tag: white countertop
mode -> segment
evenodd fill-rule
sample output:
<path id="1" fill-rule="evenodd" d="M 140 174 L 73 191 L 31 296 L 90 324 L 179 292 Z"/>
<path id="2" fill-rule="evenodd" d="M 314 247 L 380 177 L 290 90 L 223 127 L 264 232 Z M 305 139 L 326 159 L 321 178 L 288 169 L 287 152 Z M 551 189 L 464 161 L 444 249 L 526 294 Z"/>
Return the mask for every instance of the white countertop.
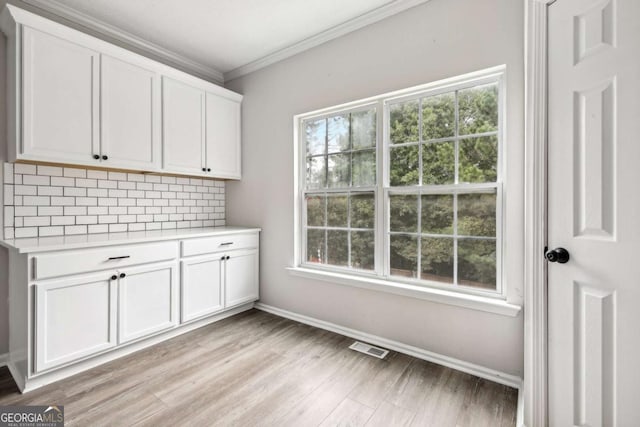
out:
<path id="1" fill-rule="evenodd" d="M 35 238 L 27 238 L 0 240 L 0 246 L 16 250 L 20 253 L 31 253 L 62 250 L 117 245 L 189 238 L 194 238 L 228 234 L 240 234 L 238 233 L 260 231 L 260 228 L 250 227 L 235 227 L 229 226 L 225 227 L 191 228 L 149 231 L 91 234 L 58 236 Z"/>

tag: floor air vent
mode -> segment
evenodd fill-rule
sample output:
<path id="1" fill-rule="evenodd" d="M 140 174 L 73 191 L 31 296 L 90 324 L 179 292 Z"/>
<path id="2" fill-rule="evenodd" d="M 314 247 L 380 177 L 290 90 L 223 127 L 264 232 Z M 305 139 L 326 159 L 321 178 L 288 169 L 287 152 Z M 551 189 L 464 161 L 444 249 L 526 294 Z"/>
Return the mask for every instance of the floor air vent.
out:
<path id="1" fill-rule="evenodd" d="M 389 351 L 378 347 L 372 346 L 372 345 L 356 341 L 348 348 L 359 352 L 364 353 L 377 358 L 382 359 L 389 353 Z"/>

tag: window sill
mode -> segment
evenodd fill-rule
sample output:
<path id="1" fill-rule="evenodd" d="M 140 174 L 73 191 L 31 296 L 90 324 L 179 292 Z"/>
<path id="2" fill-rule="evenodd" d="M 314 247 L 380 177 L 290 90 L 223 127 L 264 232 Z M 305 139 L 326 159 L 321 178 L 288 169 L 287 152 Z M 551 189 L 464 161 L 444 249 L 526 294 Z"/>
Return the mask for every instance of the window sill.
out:
<path id="1" fill-rule="evenodd" d="M 299 267 L 289 267 L 288 271 L 291 275 L 361 288 L 415 298 L 497 314 L 515 318 L 523 310 L 521 306 L 508 303 L 502 300 L 480 296 L 465 294 L 438 289 L 422 287 L 413 285 L 372 278 L 361 277 L 340 273 L 323 271 Z"/>

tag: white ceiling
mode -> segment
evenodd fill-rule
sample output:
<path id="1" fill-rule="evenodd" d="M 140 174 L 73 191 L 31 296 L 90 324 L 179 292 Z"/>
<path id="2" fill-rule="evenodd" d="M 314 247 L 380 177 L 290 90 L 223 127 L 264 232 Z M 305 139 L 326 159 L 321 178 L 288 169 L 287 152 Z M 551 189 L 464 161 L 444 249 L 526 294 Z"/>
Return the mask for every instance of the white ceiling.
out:
<path id="1" fill-rule="evenodd" d="M 304 41 L 324 33 L 333 33 L 337 36 L 349 31 L 335 31 L 353 21 L 362 21 L 362 26 L 425 1 L 405 0 L 146 0 L 46 0 L 49 5 L 57 3 L 110 26 L 114 27 L 211 69 L 227 73 L 292 47 Z M 30 3 L 46 3 L 33 1 L 25 0 Z M 378 19 L 367 19 L 374 16 Z"/>

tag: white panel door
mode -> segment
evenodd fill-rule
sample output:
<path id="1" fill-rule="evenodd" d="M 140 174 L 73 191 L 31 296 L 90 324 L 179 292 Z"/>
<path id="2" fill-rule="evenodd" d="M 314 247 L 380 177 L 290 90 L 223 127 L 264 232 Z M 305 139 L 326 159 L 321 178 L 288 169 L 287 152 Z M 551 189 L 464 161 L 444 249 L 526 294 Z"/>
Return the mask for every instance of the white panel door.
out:
<path id="1" fill-rule="evenodd" d="M 116 346 L 116 324 L 117 280 L 113 279 L 114 272 L 105 272 L 98 274 L 77 276 L 61 280 L 36 283 L 35 322 L 36 359 L 35 368 L 38 372 L 98 353 Z"/>
<path id="2" fill-rule="evenodd" d="M 160 169 L 160 125 L 159 78 L 156 73 L 141 67 L 106 55 L 101 56 L 101 159 L 104 166 L 151 170 Z"/>
<path id="3" fill-rule="evenodd" d="M 241 173 L 240 108 L 240 103 L 207 92 L 206 97 L 206 164 L 207 170 L 212 176 L 224 178 L 235 178 L 240 179 Z"/>
<path id="4" fill-rule="evenodd" d="M 97 52 L 25 26 L 23 32 L 23 97 L 22 101 L 23 129 L 22 147 L 17 150 L 20 158 L 88 164 L 95 164 L 100 162 L 93 157 L 99 155 L 97 113 L 98 115 L 98 96 L 99 56 Z"/>
<path id="5" fill-rule="evenodd" d="M 225 307 L 230 307 L 244 303 L 257 300 L 259 297 L 258 267 L 259 269 L 258 250 L 249 250 L 229 253 L 225 262 Z"/>
<path id="6" fill-rule="evenodd" d="M 204 143 L 204 92 L 181 82 L 166 77 L 162 77 L 163 133 L 164 171 L 169 172 L 178 172 L 199 175 L 205 174 Z"/>
<path id="7" fill-rule="evenodd" d="M 170 262 L 141 267 L 126 269 L 119 272 L 119 343 L 123 343 L 150 335 L 177 326 L 177 291 L 178 287 L 177 268 L 177 263 Z"/>
<path id="8" fill-rule="evenodd" d="M 224 308 L 224 304 L 222 280 L 222 270 L 223 256 L 219 254 L 182 261 L 182 297 L 181 301 L 182 307 L 181 321 L 185 322 L 220 311 Z"/>
<path id="9" fill-rule="evenodd" d="M 548 264 L 549 426 L 640 426 L 638 387 L 640 383 L 640 266 L 637 257 L 640 252 L 640 200 L 638 186 L 640 179 L 640 2 L 636 0 L 558 0 L 549 7 L 549 190 L 548 241 L 552 249 L 563 247 L 570 253 L 569 261 L 563 264 L 556 262 Z"/>

